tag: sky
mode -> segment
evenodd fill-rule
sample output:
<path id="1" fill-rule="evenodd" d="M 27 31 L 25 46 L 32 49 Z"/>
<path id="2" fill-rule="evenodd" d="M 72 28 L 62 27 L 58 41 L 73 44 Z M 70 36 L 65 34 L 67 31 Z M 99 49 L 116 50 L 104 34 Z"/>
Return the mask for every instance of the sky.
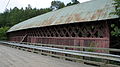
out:
<path id="1" fill-rule="evenodd" d="M 33 8 L 40 8 L 38 9 L 43 8 L 49 8 L 51 4 L 51 1 L 55 1 L 53 0 L 10 0 L 9 5 L 8 3 L 7 9 L 13 8 L 16 7 L 20 8 L 23 7 L 24 8 L 28 6 L 29 3 L 32 7 Z M 6 8 L 5 8 L 9 0 L 0 0 L 0 13 L 5 11 Z M 70 0 L 58 0 L 65 3 L 66 4 L 72 1 Z M 80 3 L 88 1 L 91 1 L 89 0 L 78 0 Z"/>

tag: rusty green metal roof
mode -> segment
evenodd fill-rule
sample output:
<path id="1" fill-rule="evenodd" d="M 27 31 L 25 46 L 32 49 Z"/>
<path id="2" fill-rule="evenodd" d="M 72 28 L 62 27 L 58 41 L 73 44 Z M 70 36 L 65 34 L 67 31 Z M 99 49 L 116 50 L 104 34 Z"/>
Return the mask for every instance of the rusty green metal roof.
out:
<path id="1" fill-rule="evenodd" d="M 65 24 L 77 22 L 93 21 L 98 20 L 102 20 L 107 19 L 116 18 L 118 17 L 114 15 L 110 15 L 110 13 L 115 11 L 113 5 L 111 4 L 115 1 L 111 0 L 94 0 L 86 2 L 71 6 L 67 7 L 54 11 L 38 16 L 27 20 L 17 24 L 10 28 L 8 31 L 9 32 L 20 30 L 25 29 L 39 27 L 41 27 L 53 25 Z"/>

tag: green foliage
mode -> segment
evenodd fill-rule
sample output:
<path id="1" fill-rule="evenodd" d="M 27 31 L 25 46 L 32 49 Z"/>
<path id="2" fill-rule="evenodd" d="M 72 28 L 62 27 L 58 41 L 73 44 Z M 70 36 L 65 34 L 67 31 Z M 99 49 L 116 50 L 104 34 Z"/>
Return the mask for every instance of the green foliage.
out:
<path id="1" fill-rule="evenodd" d="M 98 44 L 94 42 L 90 42 L 89 45 L 89 47 L 96 47 Z M 97 51 L 94 49 L 85 49 L 85 51 L 93 52 Z"/>
<path id="2" fill-rule="evenodd" d="M 52 9 L 56 8 L 59 9 L 65 7 L 65 4 L 63 2 L 59 1 L 52 1 L 51 3 L 51 7 Z"/>
<path id="3" fill-rule="evenodd" d="M 39 9 L 33 8 L 29 5 L 27 5 L 29 6 L 24 9 L 23 8 L 19 9 L 17 7 L 13 7 L 15 8 L 9 10 L 7 9 L 4 13 L 0 13 L 0 27 L 2 27 L 6 26 L 10 27 L 20 22 L 24 21 L 28 19 L 36 16 L 39 15 L 52 11 L 51 10 L 50 8 Z"/>
<path id="4" fill-rule="evenodd" d="M 79 1 L 75 0 L 74 0 L 72 4 L 71 2 L 67 3 L 66 7 L 67 6 L 69 6 L 74 5 L 80 3 Z"/>
<path id="5" fill-rule="evenodd" d="M 73 0 L 73 4 L 78 4 L 80 2 L 77 0 Z"/>
<path id="6" fill-rule="evenodd" d="M 120 0 L 113 0 L 116 2 L 114 3 L 113 4 L 115 8 L 115 12 L 113 12 L 113 14 L 118 15 L 120 18 Z"/>
<path id="7" fill-rule="evenodd" d="M 116 24 L 111 24 L 111 26 L 114 30 L 111 31 L 112 36 L 116 36 L 116 37 L 120 36 L 120 28 L 117 28 L 119 27 L 114 25 Z"/>
<path id="8" fill-rule="evenodd" d="M 9 28 L 10 27 L 1 27 L 0 30 L 0 40 L 6 40 L 7 39 L 6 32 Z"/>
<path id="9" fill-rule="evenodd" d="M 6 40 L 7 39 L 6 32 L 9 28 L 10 27 L 20 22 L 24 21 L 28 19 L 36 16 L 39 15 L 52 11 L 51 10 L 50 8 L 39 9 L 33 8 L 29 5 L 27 5 L 29 6 L 24 9 L 23 8 L 19 9 L 17 7 L 13 7 L 15 8 L 8 10 L 7 8 L 6 11 L 4 13 L 0 13 L 0 40 Z"/>
<path id="10" fill-rule="evenodd" d="M 120 0 L 114 0 L 114 3 L 113 4 L 115 8 L 115 12 L 110 13 L 116 15 L 118 15 L 119 17 L 119 21 L 115 24 L 111 24 L 111 28 L 113 28 L 113 30 L 111 32 L 112 36 L 118 37 L 119 35 L 120 37 L 120 24 L 119 26 L 120 22 L 119 24 L 120 21 Z"/>

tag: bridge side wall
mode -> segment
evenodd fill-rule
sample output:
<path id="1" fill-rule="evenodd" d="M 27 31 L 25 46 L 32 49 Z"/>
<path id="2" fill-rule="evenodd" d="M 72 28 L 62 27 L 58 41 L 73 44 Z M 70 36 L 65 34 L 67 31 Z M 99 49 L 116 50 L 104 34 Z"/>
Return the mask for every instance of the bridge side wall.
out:
<path id="1" fill-rule="evenodd" d="M 107 48 L 109 47 L 109 30 L 108 26 L 107 21 L 100 21 L 96 22 L 92 22 L 80 23 L 69 24 L 63 25 L 51 26 L 39 28 L 34 28 L 25 30 L 17 31 L 9 33 L 8 32 L 9 40 L 12 41 L 19 42 L 23 41 L 21 42 L 39 43 L 48 44 L 63 45 L 80 46 L 90 47 L 94 47 Z M 102 51 L 97 51 L 100 52 Z"/>

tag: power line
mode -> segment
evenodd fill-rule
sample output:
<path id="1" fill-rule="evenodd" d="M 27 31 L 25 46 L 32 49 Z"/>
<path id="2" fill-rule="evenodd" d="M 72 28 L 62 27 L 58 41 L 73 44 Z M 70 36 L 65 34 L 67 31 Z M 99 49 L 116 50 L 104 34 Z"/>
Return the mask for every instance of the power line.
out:
<path id="1" fill-rule="evenodd" d="M 9 5 L 10 0 L 8 0 L 7 5 L 6 3 L 5 10 L 6 10 L 8 5 Z"/>

